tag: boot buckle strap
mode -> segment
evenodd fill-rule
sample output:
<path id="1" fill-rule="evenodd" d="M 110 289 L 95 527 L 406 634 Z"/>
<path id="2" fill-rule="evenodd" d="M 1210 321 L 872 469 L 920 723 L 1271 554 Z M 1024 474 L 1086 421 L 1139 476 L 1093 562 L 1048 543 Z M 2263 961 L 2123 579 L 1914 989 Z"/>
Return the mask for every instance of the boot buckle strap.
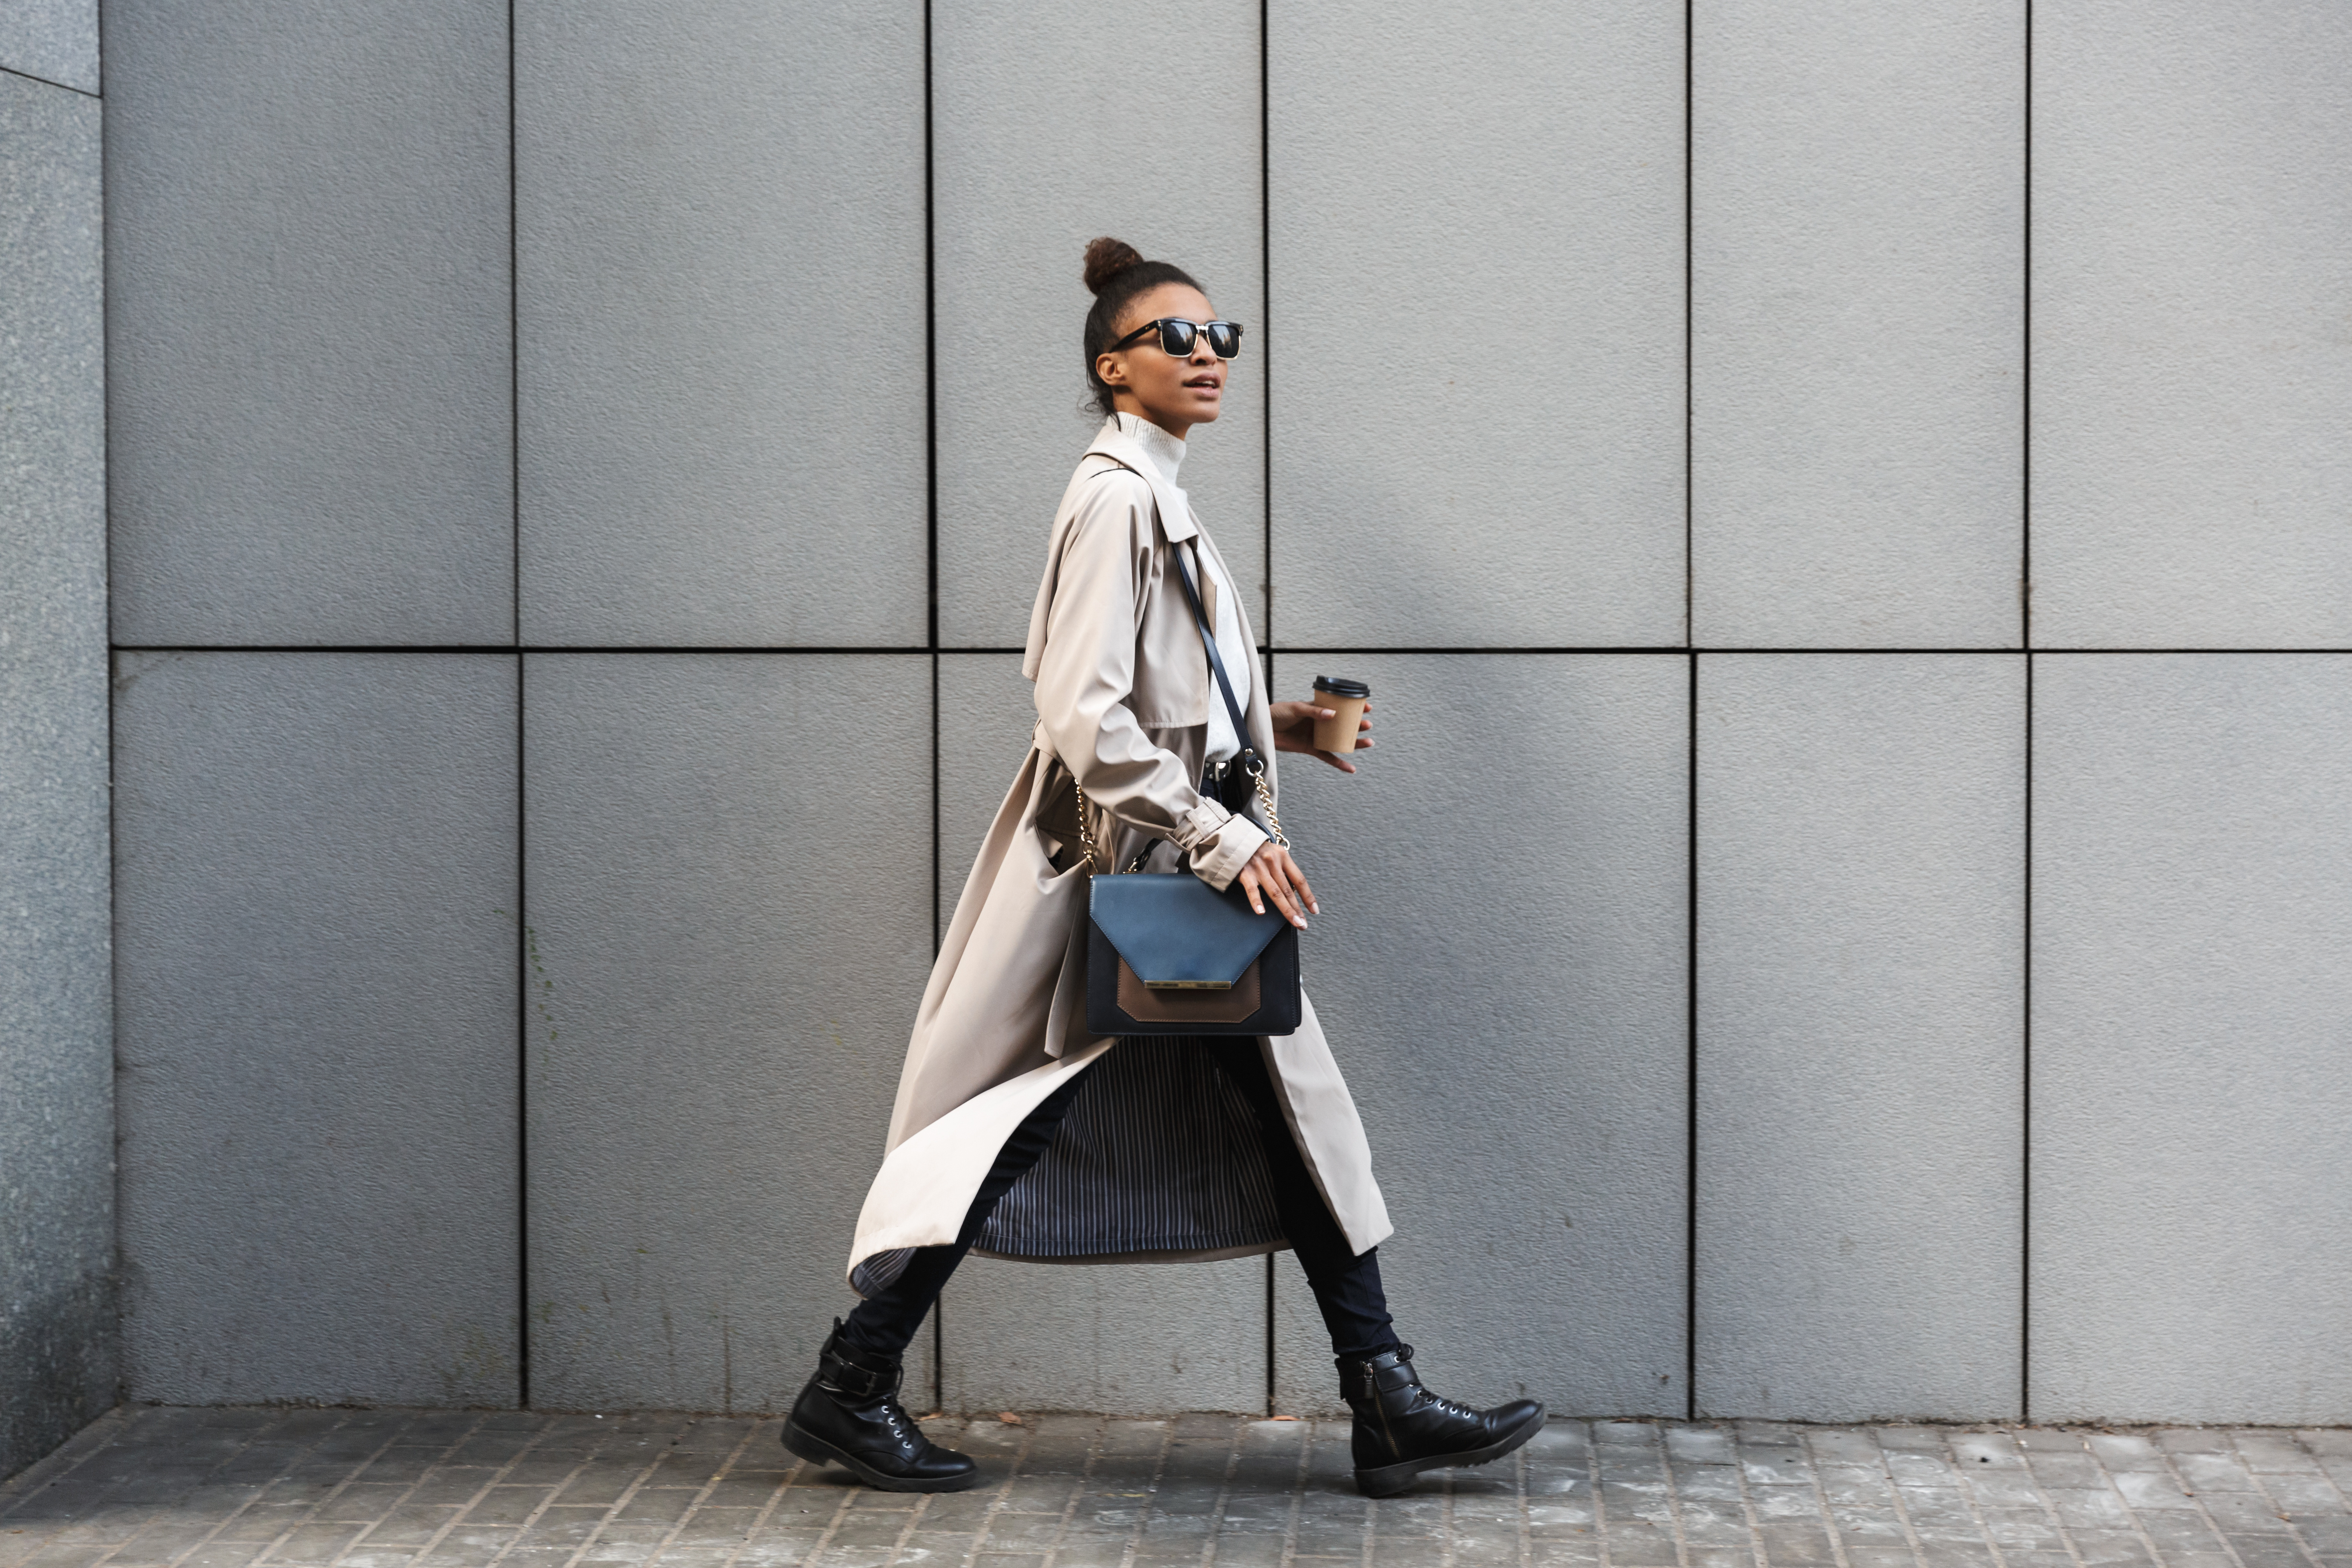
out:
<path id="1" fill-rule="evenodd" d="M 1420 1384 L 1417 1373 L 1412 1364 L 1412 1346 L 1402 1346 L 1363 1362 L 1364 1374 L 1368 1388 L 1403 1389 Z"/>
<path id="2" fill-rule="evenodd" d="M 902 1379 L 903 1366 L 894 1366 L 884 1372 L 859 1366 L 828 1351 L 820 1356 L 820 1383 L 829 1389 L 861 1400 L 895 1394 Z"/>

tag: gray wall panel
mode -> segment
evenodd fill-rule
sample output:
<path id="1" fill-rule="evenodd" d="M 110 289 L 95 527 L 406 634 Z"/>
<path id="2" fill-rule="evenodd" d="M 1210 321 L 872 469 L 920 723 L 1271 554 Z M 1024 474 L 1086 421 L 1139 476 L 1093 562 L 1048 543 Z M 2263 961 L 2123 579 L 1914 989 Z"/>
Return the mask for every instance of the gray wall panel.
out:
<path id="1" fill-rule="evenodd" d="M 0 15 L 0 68 L 92 93 L 100 90 L 100 60 L 97 0 L 14 0 Z"/>
<path id="2" fill-rule="evenodd" d="M 116 637 L 129 643 L 488 643 L 511 637 L 513 523 L 506 6 L 492 0 L 430 0 L 394 8 L 310 0 L 225 0 L 202 6 L 110 6 L 106 15 L 110 115 L 107 146 Z"/>
<path id="3" fill-rule="evenodd" d="M 528 1025 L 533 1399 L 551 1406 L 767 1410 L 786 1407 L 809 1373 L 831 1317 L 855 1301 L 842 1278 L 858 1209 L 880 1156 L 899 1067 L 931 955 L 929 661 L 909 656 L 533 655 L 526 669 L 531 1013 Z"/>
<path id="4" fill-rule="evenodd" d="M 1267 342 L 1276 468 L 1273 492 L 1274 640 L 1283 647 L 1679 644 L 1685 636 L 1684 56 L 1680 10 L 1628 0 L 1572 6 L 1469 5 L 1381 9 L 1320 1 L 1273 9 L 1270 38 L 1271 302 Z"/>
<path id="5" fill-rule="evenodd" d="M 1703 1413 L 1838 1421 L 1885 1417 L 2015 1418 L 2020 1385 L 2025 698 L 2023 658 L 2009 655 L 1705 655 L 1699 670 L 1697 1408 Z"/>
<path id="6" fill-rule="evenodd" d="M 1706 0 L 1694 18 L 1694 638 L 1703 645 L 1791 647 L 2015 646 L 2021 640 L 2024 24 L 2021 0 L 1976 0 L 1930 10 L 1859 8 L 1827 1 Z"/>
<path id="7" fill-rule="evenodd" d="M 113 1298 L 113 1150 L 104 449 L 99 104 L 58 86 L 0 74 L 0 356 L 7 477 L 0 485 L 0 1477 L 32 1460 L 116 1401 L 117 1329 Z"/>
<path id="8" fill-rule="evenodd" d="M 2034 59 L 2032 506 L 2036 644 L 2059 647 L 2294 647 L 2352 643 L 2352 447 L 2342 439 L 2344 409 L 2352 400 L 2352 338 L 2342 328 L 2342 302 L 2352 290 L 2352 185 L 2341 174 L 2352 119 L 2344 63 L 2352 57 L 2352 9 L 2324 0 L 2219 9 L 2189 0 L 2066 0 L 2036 7 Z"/>
<path id="9" fill-rule="evenodd" d="M 980 847 L 1029 748 L 1037 717 L 1032 684 L 1021 676 L 1021 656 L 1003 654 L 942 654 L 939 670 L 939 843 L 940 931 L 950 921 Z"/>
<path id="10" fill-rule="evenodd" d="M 516 13 L 522 620 L 525 641 L 593 644 L 908 646 L 926 639 L 928 468 L 925 359 L 923 9 L 919 4 L 833 7 L 525 0 Z"/>
<path id="11" fill-rule="evenodd" d="M 121 1190 L 130 1394 L 173 1403 L 509 1404 L 517 1398 L 516 670 L 512 658 L 467 654 L 122 654 L 116 680 Z"/>
<path id="12" fill-rule="evenodd" d="M 1223 416 L 1192 439 L 1181 479 L 1206 526 L 1237 575 L 1263 637 L 1265 303 L 1260 188 L 1258 5 L 1244 0 L 1182 0 L 1148 9 L 1088 5 L 1075 0 L 990 0 L 938 9 L 934 15 L 940 640 L 950 647 L 1017 647 L 1024 640 L 1055 508 L 1099 420 L 1077 410 L 1086 391 L 1082 327 L 1091 300 L 1081 281 L 1081 250 L 1093 237 L 1110 233 L 1197 276 L 1217 310 L 1250 329 L 1244 355 L 1233 363 Z"/>
<path id="13" fill-rule="evenodd" d="M 2352 794 L 2341 756 L 2352 722 L 2352 658 L 2323 656 L 2049 656 L 2036 659 L 2033 855 L 2032 1414 L 2036 1419 L 2338 1425 L 2352 1422 L 2352 1190 L 2343 1147 L 2352 1100 L 2344 1047 L 2351 1037 Z"/>
<path id="14" fill-rule="evenodd" d="M 1211 1262 L 1062 1266 L 971 1258 L 961 1268 L 942 1300 L 946 1408 L 955 1411 L 1064 1409 L 1152 1415 L 1198 1410 L 1261 1413 L 1266 1399 L 1265 1262 L 1261 1256 Z"/>
<path id="15" fill-rule="evenodd" d="M 1275 1409 L 1279 1415 L 1347 1416 L 1350 1411 L 1340 1390 L 1328 1334 L 1311 1289 L 1294 1253 L 1285 1252 L 1276 1261 Z M 1450 1396 L 1471 1397 L 1467 1385 L 1458 1390 L 1440 1381 L 1441 1372 L 1433 1365 L 1430 1373 L 1432 1385 Z M 1407 1316 L 1399 1314 L 1399 1329 L 1403 1331 Z"/>
<path id="16" fill-rule="evenodd" d="M 1379 745 L 1353 778 L 1297 756 L 1284 759 L 1284 821 L 1325 910 L 1301 940 L 1305 981 L 1361 1112 L 1396 1235 L 1381 1254 L 1401 1335 L 1423 1350 L 1432 1384 L 1449 1394 L 1487 1402 L 1525 1389 L 1563 1409 L 1675 1414 L 1684 1410 L 1687 660 L 1680 656 L 1388 656 L 1276 658 L 1278 693 L 1304 692 L 1318 668 L 1370 682 Z M 1278 1322 L 1277 1398 L 1285 1410 L 1318 1407 L 1331 1395 L 1329 1351 L 1311 1310 Z"/>

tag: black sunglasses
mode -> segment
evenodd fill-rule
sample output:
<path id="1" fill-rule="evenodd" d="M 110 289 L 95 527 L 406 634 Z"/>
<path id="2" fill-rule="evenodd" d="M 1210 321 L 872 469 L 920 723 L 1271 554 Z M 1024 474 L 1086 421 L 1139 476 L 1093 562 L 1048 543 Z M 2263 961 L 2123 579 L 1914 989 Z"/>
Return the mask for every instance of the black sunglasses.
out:
<path id="1" fill-rule="evenodd" d="M 1165 318 L 1145 323 L 1104 352 L 1118 352 L 1157 331 L 1161 351 L 1174 358 L 1190 358 L 1199 335 L 1204 332 L 1213 355 L 1222 360 L 1233 360 L 1239 353 L 1244 329 L 1240 323 L 1219 320 L 1198 323 L 1181 318 Z"/>

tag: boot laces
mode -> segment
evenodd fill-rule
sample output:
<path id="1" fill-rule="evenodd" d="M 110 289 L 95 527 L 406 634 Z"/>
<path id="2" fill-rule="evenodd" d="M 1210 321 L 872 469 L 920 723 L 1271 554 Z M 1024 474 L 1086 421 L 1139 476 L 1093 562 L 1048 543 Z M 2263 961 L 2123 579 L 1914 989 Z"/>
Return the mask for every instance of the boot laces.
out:
<path id="1" fill-rule="evenodd" d="M 846 1408 L 870 1412 L 878 1415 L 893 1439 L 901 1448 L 918 1451 L 928 1442 L 917 1423 L 898 1397 L 895 1385 L 898 1380 L 892 1378 L 893 1387 L 877 1399 L 820 1380 L 822 1386 Z"/>
<path id="2" fill-rule="evenodd" d="M 1433 1394 L 1423 1388 L 1422 1392 L 1425 1402 L 1424 1408 L 1433 1408 L 1447 1415 L 1462 1419 L 1475 1421 L 1484 1419 L 1482 1412 L 1444 1396 Z"/>
<path id="3" fill-rule="evenodd" d="M 892 1436 L 900 1445 L 918 1448 L 927 1441 L 916 1422 L 896 1397 L 887 1397 L 880 1403 L 879 1411 Z"/>

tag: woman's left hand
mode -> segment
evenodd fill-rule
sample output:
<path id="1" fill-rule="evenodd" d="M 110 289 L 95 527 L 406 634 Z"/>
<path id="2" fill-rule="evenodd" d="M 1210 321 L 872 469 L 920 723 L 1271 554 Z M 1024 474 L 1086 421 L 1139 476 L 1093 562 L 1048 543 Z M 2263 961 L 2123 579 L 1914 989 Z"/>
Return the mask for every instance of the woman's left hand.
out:
<path id="1" fill-rule="evenodd" d="M 1304 876 L 1286 847 L 1270 841 L 1263 844 L 1236 875 L 1235 882 L 1244 889 L 1255 913 L 1264 914 L 1270 901 L 1286 920 L 1301 930 L 1307 929 L 1306 913 L 1319 913 L 1319 907 Z"/>
<path id="2" fill-rule="evenodd" d="M 1357 768 L 1344 756 L 1315 749 L 1312 731 L 1318 720 L 1335 716 L 1337 711 L 1303 701 L 1283 700 L 1269 704 L 1276 751 L 1311 753 L 1344 773 L 1354 773 Z M 1374 742 L 1369 738 L 1371 727 L 1369 716 L 1360 720 L 1357 750 L 1369 749 Z M 1367 701 L 1364 711 L 1368 716 L 1372 705 Z"/>

